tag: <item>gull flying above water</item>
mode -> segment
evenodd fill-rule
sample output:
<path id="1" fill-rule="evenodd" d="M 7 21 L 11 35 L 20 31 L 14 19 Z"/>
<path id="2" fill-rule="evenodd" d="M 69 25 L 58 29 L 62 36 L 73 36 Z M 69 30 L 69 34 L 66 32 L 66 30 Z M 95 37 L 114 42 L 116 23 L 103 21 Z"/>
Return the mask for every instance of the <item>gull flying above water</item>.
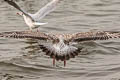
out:
<path id="1" fill-rule="evenodd" d="M 34 14 L 27 13 L 27 12 L 22 9 L 12 0 L 3 0 L 6 2 L 10 5 L 14 7 L 20 11 L 20 12 L 16 14 L 18 14 L 22 16 L 23 16 L 24 19 L 26 24 L 29 26 L 30 30 L 35 29 L 33 28 L 38 28 L 40 24 L 41 25 L 48 24 L 46 23 L 41 23 L 40 20 L 46 16 L 48 14 L 54 10 L 57 4 L 60 0 L 53 0 L 46 5 L 37 12 Z"/>
<path id="2" fill-rule="evenodd" d="M 53 65 L 55 65 L 55 60 L 60 61 L 58 60 L 64 61 L 64 67 L 66 64 L 66 60 L 70 60 L 68 59 L 73 58 L 76 56 L 80 53 L 82 48 L 74 47 L 76 46 L 71 43 L 78 43 L 86 41 L 104 40 L 107 40 L 113 38 L 120 38 L 120 32 L 114 31 L 96 31 L 82 32 L 70 34 L 55 34 L 45 33 L 38 31 L 13 31 L 9 32 L 4 32 L 0 33 L 0 37 L 16 38 L 21 39 L 31 39 L 44 40 L 48 42 L 48 41 L 52 44 L 41 44 L 39 45 L 42 50 L 42 51 L 46 53 L 46 55 L 51 56 L 49 57 L 53 58 Z"/>

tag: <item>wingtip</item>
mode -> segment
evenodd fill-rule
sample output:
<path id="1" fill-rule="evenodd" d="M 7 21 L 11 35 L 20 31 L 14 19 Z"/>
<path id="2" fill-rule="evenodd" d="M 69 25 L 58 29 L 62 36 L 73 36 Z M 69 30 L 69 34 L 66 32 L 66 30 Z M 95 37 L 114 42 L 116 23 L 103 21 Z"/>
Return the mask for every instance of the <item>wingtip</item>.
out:
<path id="1" fill-rule="evenodd" d="M 12 0 L 3 0 L 6 1 L 14 1 Z"/>
<path id="2" fill-rule="evenodd" d="M 13 2 L 15 1 L 12 0 L 3 0 L 8 3 Z"/>
<path id="3" fill-rule="evenodd" d="M 0 32 L 0 37 L 4 37 L 3 36 Z"/>

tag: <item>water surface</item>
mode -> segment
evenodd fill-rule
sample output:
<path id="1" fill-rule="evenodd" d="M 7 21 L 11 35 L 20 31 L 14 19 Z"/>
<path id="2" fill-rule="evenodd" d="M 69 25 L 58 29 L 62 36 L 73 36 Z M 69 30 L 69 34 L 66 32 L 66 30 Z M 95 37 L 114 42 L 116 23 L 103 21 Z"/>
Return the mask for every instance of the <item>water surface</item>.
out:
<path id="1" fill-rule="evenodd" d="M 52 59 L 51 59 L 47 56 L 39 49 L 38 44 L 36 41 L 32 40 L 25 40 L 9 39 L 1 38 L 0 41 L 0 78 L 6 80 L 51 80 L 65 80 L 63 79 L 70 80 L 83 80 L 81 79 L 88 80 L 119 80 L 120 78 L 120 39 L 114 39 L 107 41 L 103 41 L 87 42 L 79 44 L 79 45 L 83 47 L 83 51 L 75 58 L 68 61 L 67 62 L 67 66 L 63 68 L 63 62 L 57 62 L 56 67 L 52 67 Z M 39 29 L 44 32 L 59 33 L 66 33 L 83 32 L 88 31 L 92 29 L 97 29 L 109 31 L 120 31 L 120 0 L 63 0 L 58 6 L 56 10 L 48 15 L 43 19 L 43 22 L 48 22 L 49 24 L 40 27 Z M 4 1 L 0 1 L 0 32 L 6 31 L 21 30 L 27 30 L 28 28 L 21 17 L 17 15 L 16 14 L 17 10 L 10 6 L 6 3 Z M 16 1 L 21 7 L 30 12 L 33 13 L 50 1 L 51 0 L 16 0 Z"/>

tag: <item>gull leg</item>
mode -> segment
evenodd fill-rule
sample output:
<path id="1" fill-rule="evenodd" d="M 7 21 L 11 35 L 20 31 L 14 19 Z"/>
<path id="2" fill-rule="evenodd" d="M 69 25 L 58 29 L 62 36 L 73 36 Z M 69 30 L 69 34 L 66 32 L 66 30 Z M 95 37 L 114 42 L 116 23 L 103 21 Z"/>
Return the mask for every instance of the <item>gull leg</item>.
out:
<path id="1" fill-rule="evenodd" d="M 55 66 L 55 56 L 53 56 L 53 66 Z"/>
<path id="2" fill-rule="evenodd" d="M 32 32 L 32 29 L 30 29 L 30 32 Z"/>
<path id="3" fill-rule="evenodd" d="M 37 32 L 39 32 L 39 29 L 37 27 Z"/>
<path id="4" fill-rule="evenodd" d="M 30 30 L 31 32 L 33 31 L 31 30 Z"/>
<path id="5" fill-rule="evenodd" d="M 66 57 L 65 55 L 64 64 L 64 68 L 66 65 Z"/>
<path id="6" fill-rule="evenodd" d="M 29 28 L 32 33 L 32 27 L 29 27 Z"/>

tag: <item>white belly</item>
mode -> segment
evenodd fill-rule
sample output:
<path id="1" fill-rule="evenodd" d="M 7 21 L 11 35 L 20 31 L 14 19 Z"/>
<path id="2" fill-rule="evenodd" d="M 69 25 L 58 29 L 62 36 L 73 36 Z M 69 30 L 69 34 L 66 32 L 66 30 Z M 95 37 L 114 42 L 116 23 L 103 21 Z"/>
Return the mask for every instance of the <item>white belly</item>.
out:
<path id="1" fill-rule="evenodd" d="M 28 25 L 30 29 L 31 29 L 35 27 L 34 23 L 29 17 L 23 16 L 26 24 Z"/>

